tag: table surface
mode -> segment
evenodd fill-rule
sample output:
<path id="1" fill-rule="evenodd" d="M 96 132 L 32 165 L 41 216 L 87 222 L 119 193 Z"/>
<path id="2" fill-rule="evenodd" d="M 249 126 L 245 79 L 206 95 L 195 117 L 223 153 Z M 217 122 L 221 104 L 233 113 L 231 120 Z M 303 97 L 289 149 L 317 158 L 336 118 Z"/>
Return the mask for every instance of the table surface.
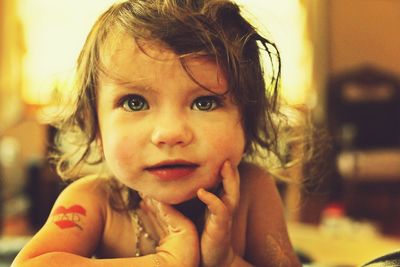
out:
<path id="1" fill-rule="evenodd" d="M 289 223 L 288 226 L 289 235 L 295 249 L 304 253 L 316 262 L 320 266 L 359 266 L 366 263 L 375 258 L 394 251 L 400 250 L 400 239 L 386 237 L 361 225 L 354 225 L 346 229 L 334 230 L 319 226 L 297 223 Z"/>

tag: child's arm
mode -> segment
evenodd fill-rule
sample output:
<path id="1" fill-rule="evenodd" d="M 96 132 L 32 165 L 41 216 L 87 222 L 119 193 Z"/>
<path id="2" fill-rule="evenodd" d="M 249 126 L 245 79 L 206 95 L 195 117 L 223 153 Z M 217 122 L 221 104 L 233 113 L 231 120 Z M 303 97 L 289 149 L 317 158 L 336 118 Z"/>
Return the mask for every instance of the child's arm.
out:
<path id="1" fill-rule="evenodd" d="M 54 206 L 46 223 L 22 250 L 15 259 L 12 266 L 72 266 L 77 265 L 81 262 L 90 266 L 86 257 L 91 257 L 94 253 L 98 244 L 104 224 L 104 212 L 101 202 L 97 196 L 99 189 L 94 185 L 99 185 L 91 179 L 86 178 L 73 183 L 69 186 L 61 193 Z"/>
<path id="2" fill-rule="evenodd" d="M 198 256 L 198 247 L 192 245 L 194 252 L 189 249 L 181 252 L 181 247 L 187 247 L 188 243 L 198 244 L 196 231 L 190 221 L 173 210 L 167 212 L 168 217 L 159 216 L 165 220 L 164 224 L 174 225 L 174 232 L 168 232 L 157 249 L 157 253 L 141 257 L 110 259 L 97 259 L 91 258 L 94 254 L 102 237 L 106 216 L 106 204 L 108 200 L 107 194 L 103 192 L 96 182 L 79 181 L 74 183 L 64 190 L 56 202 L 49 218 L 43 227 L 22 250 L 14 260 L 12 267 L 45 267 L 82 266 L 88 267 L 139 266 L 176 266 L 180 265 L 191 266 L 197 266 Z M 167 210 L 173 208 L 167 207 L 161 207 Z"/>
<path id="3" fill-rule="evenodd" d="M 294 252 L 288 236 L 281 200 L 274 181 L 270 175 L 263 169 L 254 165 L 246 164 L 244 172 L 246 177 L 241 177 L 243 190 L 242 194 L 247 194 L 249 203 L 247 234 L 246 257 L 257 266 L 277 266 L 290 267 L 301 266 L 297 257 Z"/>

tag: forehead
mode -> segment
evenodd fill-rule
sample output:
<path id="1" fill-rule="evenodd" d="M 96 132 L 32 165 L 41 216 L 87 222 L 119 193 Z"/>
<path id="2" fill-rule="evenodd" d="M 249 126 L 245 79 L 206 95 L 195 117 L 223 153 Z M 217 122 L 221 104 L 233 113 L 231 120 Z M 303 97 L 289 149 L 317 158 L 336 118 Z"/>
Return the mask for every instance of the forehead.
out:
<path id="1" fill-rule="evenodd" d="M 122 81 L 155 79 L 158 74 L 168 72 L 174 77 L 177 75 L 185 75 L 191 82 L 196 83 L 218 93 L 224 93 L 227 89 L 227 85 L 224 73 L 212 57 L 198 53 L 182 56 L 175 53 L 166 47 L 162 42 L 155 40 L 139 40 L 132 37 L 127 34 L 114 34 L 113 37 L 108 39 L 103 46 L 100 54 L 103 72 L 109 77 L 116 79 L 122 79 Z"/>

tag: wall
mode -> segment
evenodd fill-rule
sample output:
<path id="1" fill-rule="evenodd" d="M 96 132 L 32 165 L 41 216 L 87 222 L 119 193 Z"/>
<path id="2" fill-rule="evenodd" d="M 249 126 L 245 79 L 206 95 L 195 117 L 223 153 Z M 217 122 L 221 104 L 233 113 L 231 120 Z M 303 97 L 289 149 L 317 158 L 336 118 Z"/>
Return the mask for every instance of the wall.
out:
<path id="1" fill-rule="evenodd" d="M 400 20 L 400 0 L 330 0 L 328 5 L 329 19 L 330 71 L 336 73 L 356 66 L 360 64 L 370 63 L 400 75 L 400 34 L 399 30 Z"/>
<path id="2" fill-rule="evenodd" d="M 400 34 L 399 30 L 400 20 L 400 0 L 301 0 L 303 4 L 307 8 L 309 20 L 309 32 L 313 45 L 314 52 L 313 71 L 313 81 L 318 97 L 318 104 L 313 110 L 316 123 L 326 123 L 326 108 L 327 94 L 326 85 L 330 76 L 364 64 L 372 64 L 400 76 Z M 328 177 L 322 179 L 317 194 L 307 193 L 303 196 L 301 212 L 303 221 L 315 223 L 319 221 L 322 210 L 331 197 L 328 193 L 340 187 L 333 174 L 328 173 Z"/>
<path id="3" fill-rule="evenodd" d="M 0 138 L 3 131 L 13 124 L 15 124 L 22 112 L 21 108 L 22 108 L 20 96 L 22 65 L 22 56 L 24 51 L 24 47 L 22 37 L 22 29 L 17 17 L 15 2 L 14 0 L 2 0 L 0 3 Z"/>
<path id="4" fill-rule="evenodd" d="M 326 71 L 327 79 L 335 74 L 343 72 L 361 65 L 369 64 L 383 69 L 400 77 L 400 36 L 399 32 L 400 18 L 400 0 L 327 0 L 322 2 L 326 3 L 325 12 L 316 13 L 319 20 L 326 20 L 326 39 L 321 38 L 320 42 L 326 41 L 326 54 L 316 51 L 315 57 L 326 58 L 327 67 L 324 71 L 316 69 L 316 74 Z M 399 183 L 387 185 L 382 182 L 372 185 L 373 190 L 367 191 L 360 187 L 350 188 L 340 179 L 336 173 L 332 173 L 320 183 L 319 193 L 310 196 L 305 202 L 303 210 L 303 220 L 309 222 L 318 222 L 321 217 L 321 213 L 327 202 L 344 198 L 346 203 L 355 204 L 350 208 L 360 211 L 373 213 L 370 203 L 385 203 L 378 208 L 382 212 L 377 219 L 388 218 L 382 221 L 390 231 L 399 227 L 389 229 L 391 223 L 398 225 L 400 216 L 397 215 L 398 207 L 388 206 L 386 203 L 399 203 L 398 199 L 390 196 L 398 195 Z M 320 94 L 326 96 L 326 86 L 320 88 Z M 397 191 L 392 194 L 388 194 L 388 189 Z M 320 101 L 326 101 L 326 97 L 322 97 Z M 303 0 L 307 3 L 314 0 Z M 392 208 L 392 212 L 386 211 Z M 314 23 L 312 27 L 317 27 Z M 319 40 L 314 38 L 315 42 Z M 351 209 L 346 207 L 348 211 Z"/>

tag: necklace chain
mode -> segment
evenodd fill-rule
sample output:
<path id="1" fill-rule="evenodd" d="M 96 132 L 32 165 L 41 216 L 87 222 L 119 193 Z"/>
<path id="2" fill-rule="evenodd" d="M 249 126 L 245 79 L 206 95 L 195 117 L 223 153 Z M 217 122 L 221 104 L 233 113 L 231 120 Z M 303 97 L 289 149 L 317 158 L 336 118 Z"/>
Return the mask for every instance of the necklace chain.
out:
<path id="1" fill-rule="evenodd" d="M 142 256 L 143 254 L 143 252 L 141 248 L 141 239 L 144 238 L 153 243 L 153 245 L 156 245 L 156 240 L 153 239 L 146 230 L 143 225 L 143 223 L 136 209 L 132 211 L 132 217 L 135 223 L 136 227 L 136 242 L 135 247 L 136 249 L 135 256 Z"/>

